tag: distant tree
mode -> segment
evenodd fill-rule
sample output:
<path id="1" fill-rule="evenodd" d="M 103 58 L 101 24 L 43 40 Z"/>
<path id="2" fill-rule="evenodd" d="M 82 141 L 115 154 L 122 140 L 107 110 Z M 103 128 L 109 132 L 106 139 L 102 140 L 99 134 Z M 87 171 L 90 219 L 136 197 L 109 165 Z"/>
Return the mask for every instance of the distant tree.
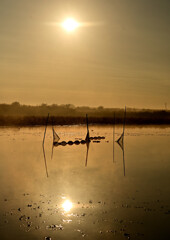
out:
<path id="1" fill-rule="evenodd" d="M 100 106 L 96 109 L 101 110 L 105 109 L 104 108 L 103 106 Z"/>
<path id="2" fill-rule="evenodd" d="M 65 104 L 66 108 L 75 109 L 75 106 L 72 104 L 66 104 L 66 106 Z"/>
<path id="3" fill-rule="evenodd" d="M 47 107 L 47 104 L 43 103 L 42 102 L 41 107 Z"/>
<path id="4" fill-rule="evenodd" d="M 13 107 L 19 107 L 20 105 L 20 103 L 16 101 L 17 102 L 14 102 L 10 105 Z"/>

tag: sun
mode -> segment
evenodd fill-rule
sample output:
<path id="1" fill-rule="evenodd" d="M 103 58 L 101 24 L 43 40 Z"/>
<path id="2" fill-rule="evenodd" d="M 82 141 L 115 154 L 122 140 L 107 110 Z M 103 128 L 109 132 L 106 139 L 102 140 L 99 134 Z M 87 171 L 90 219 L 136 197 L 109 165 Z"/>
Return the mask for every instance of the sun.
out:
<path id="1" fill-rule="evenodd" d="M 78 29 L 79 23 L 72 18 L 67 18 L 62 24 L 62 26 L 66 31 L 70 32 L 74 31 L 77 27 Z"/>

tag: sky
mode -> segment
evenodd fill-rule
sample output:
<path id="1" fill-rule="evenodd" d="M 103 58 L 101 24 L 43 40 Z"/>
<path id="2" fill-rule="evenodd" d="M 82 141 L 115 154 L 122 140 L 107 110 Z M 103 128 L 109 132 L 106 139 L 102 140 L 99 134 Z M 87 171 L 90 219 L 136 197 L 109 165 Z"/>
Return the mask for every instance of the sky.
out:
<path id="1" fill-rule="evenodd" d="M 170 0 L 164 0 L 44 0 L 0 0 L 0 103 L 11 103 L 18 100 L 21 104 L 28 104 L 35 105 L 43 103 L 50 104 L 73 104 L 77 106 L 88 106 L 121 107 L 150 108 L 160 109 L 165 108 L 165 102 L 170 108 Z M 68 17 L 72 17 L 79 22 L 84 24 L 70 34 L 58 25 Z"/>

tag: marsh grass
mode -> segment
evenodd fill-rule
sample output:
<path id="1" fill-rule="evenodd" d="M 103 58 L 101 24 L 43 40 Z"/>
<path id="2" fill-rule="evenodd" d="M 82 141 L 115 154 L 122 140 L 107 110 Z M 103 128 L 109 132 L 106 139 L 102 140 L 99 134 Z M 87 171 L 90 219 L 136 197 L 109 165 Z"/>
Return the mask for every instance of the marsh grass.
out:
<path id="1" fill-rule="evenodd" d="M 33 106 L 21 105 L 17 102 L 10 104 L 0 104 L 0 126 L 26 126 L 45 125 L 48 112 L 50 116 L 49 119 L 49 124 L 60 125 L 86 124 L 86 113 L 88 113 L 89 123 L 92 124 L 113 124 L 114 120 L 114 113 L 115 115 L 115 124 L 123 124 L 124 113 L 124 109 L 112 108 L 105 108 L 101 106 L 97 108 L 83 107 L 75 107 L 71 104 L 63 105 L 55 105 L 57 104 L 49 105 L 43 104 L 39 106 Z M 126 123 L 128 125 L 166 125 L 170 124 L 170 111 L 166 110 L 135 109 L 127 108 Z"/>

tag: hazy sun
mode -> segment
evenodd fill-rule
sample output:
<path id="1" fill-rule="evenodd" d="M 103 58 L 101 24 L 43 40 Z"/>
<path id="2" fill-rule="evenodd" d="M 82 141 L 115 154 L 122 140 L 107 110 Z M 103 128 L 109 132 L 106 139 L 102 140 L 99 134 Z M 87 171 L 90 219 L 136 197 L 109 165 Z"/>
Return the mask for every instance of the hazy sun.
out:
<path id="1" fill-rule="evenodd" d="M 79 23 L 75 21 L 75 20 L 71 18 L 67 18 L 62 24 L 62 26 L 66 31 L 71 32 L 75 30 L 79 25 Z"/>

